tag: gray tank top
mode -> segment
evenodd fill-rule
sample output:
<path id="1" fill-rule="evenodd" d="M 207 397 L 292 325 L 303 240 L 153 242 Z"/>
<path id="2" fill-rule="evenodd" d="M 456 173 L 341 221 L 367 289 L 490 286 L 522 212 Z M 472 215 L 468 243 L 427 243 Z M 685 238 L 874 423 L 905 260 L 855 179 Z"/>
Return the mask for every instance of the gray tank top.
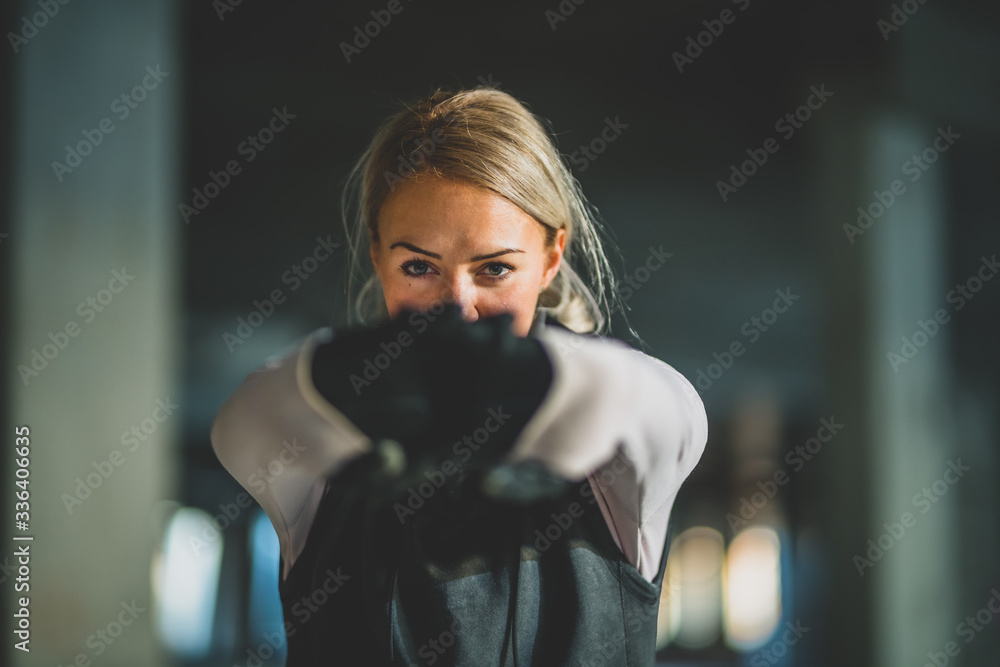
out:
<path id="1" fill-rule="evenodd" d="M 351 474 L 347 471 L 328 482 L 304 548 L 284 582 L 278 579 L 288 645 L 287 667 L 337 666 L 366 667 L 535 666 L 653 667 L 658 607 L 670 537 L 668 529 L 655 579 L 651 583 L 627 561 L 615 543 L 587 480 L 573 484 L 560 496 L 525 507 L 497 503 L 481 494 L 477 470 L 462 471 L 417 506 L 371 502 L 359 489 L 337 482 Z"/>

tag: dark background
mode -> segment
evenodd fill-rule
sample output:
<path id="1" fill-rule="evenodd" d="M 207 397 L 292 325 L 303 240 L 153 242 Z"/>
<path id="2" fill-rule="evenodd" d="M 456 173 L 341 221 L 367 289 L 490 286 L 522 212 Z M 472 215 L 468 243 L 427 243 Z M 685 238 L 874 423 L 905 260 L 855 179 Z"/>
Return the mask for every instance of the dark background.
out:
<path id="1" fill-rule="evenodd" d="M 569 163 L 622 249 L 612 260 L 619 275 L 633 274 L 654 247 L 674 254 L 628 301 L 629 319 L 652 353 L 695 381 L 736 340 L 747 348 L 702 394 L 710 421 L 709 446 L 674 507 L 675 534 L 706 527 L 723 548 L 736 537 L 726 518 L 783 464 L 784 454 L 815 434 L 821 418 L 835 417 L 845 429 L 749 523 L 772 528 L 782 541 L 780 626 L 748 648 L 729 642 L 721 598 L 723 572 L 668 594 L 710 598 L 704 642 L 668 641 L 662 660 L 706 664 L 752 664 L 783 635 L 782 623 L 801 621 L 810 632 L 773 665 L 915 665 L 954 639 L 962 651 L 950 664 L 992 665 L 1000 651 L 997 618 L 965 644 L 955 628 L 1000 586 L 997 473 L 1000 282 L 988 282 L 914 359 L 894 372 L 885 356 L 946 302 L 945 295 L 1000 248 L 997 199 L 1000 97 L 1000 12 L 995 4 L 970 2 L 583 2 L 553 28 L 546 14 L 560 3 L 400 2 L 403 8 L 348 64 L 340 47 L 386 3 L 244 3 L 220 15 L 217 3 L 70 3 L 18 53 L 7 53 L 0 118 L 7 165 L 0 247 L 8 298 L 2 336 L 11 363 L 4 397 L 12 425 L 37 414 L 69 420 L 61 405 L 116 399 L 136 376 L 123 371 L 124 383 L 99 382 L 69 361 L 25 387 L 15 368 L 74 312 L 51 296 L 65 290 L 71 305 L 96 289 L 117 255 L 91 268 L 78 234 L 130 239 L 146 262 L 168 265 L 170 299 L 156 306 L 172 328 L 127 362 L 141 369 L 150 350 L 168 349 L 170 362 L 153 368 L 185 405 L 154 446 L 167 468 L 133 466 L 119 498 L 153 517 L 185 505 L 216 515 L 241 489 L 216 461 L 208 437 L 213 415 L 247 374 L 318 327 L 343 324 L 345 254 L 339 251 L 293 292 L 281 275 L 311 252 L 318 236 L 345 244 L 338 202 L 344 179 L 379 123 L 400 105 L 441 87 L 456 89 L 492 82 L 552 123 L 560 151 L 569 156 L 599 135 L 609 118 L 626 127 L 586 168 Z M 209 647 L 181 662 L 226 665 L 244 659 L 274 618 L 274 597 L 254 592 L 253 514 L 246 512 L 226 530 Z M 52 178 L 49 164 L 146 65 L 159 59 L 172 61 L 170 85 L 139 108 L 76 173 L 68 187 Z M 116 443 L 121 419 L 108 416 L 110 440 L 96 427 L 72 442 L 53 433 L 46 447 L 88 452 L 74 468 L 54 454 L 33 473 L 56 488 L 36 501 L 52 504 L 54 542 L 70 549 L 81 526 L 102 524 L 103 510 L 66 516 L 59 493 Z M 862 577 L 853 560 L 959 455 L 974 469 Z M 870 229 L 850 243 L 842 229 L 901 173 L 899 167 L 950 125 L 962 137 Z M 90 196 L 122 208 L 128 179 L 146 176 L 165 190 L 143 224 L 131 212 L 115 222 L 80 202 Z M 105 660 L 173 660 L 163 633 L 152 628 L 128 634 Z M 276 287 L 289 297 L 246 342 L 229 351 L 223 337 Z M 781 147 L 724 202 L 716 184 L 771 136 Z M 234 158 L 244 167 L 188 225 L 177 210 Z M 267 124 L 275 107 L 296 116 L 250 164 L 242 161 L 237 146 Z M 779 288 L 801 298 L 753 343 L 740 327 L 771 305 Z M 775 122 L 807 101 L 813 86 L 834 93 L 790 139 L 775 130 Z M 117 556 L 145 567 L 164 547 L 109 528 Z M 736 18 L 679 72 L 674 57 L 727 8 Z M 69 661 L 110 610 L 49 651 L 52 660 Z M 124 359 L 81 338 L 62 358 Z M 878 26 L 903 5 L 916 11 L 886 39 Z M 49 571 L 89 572 L 66 553 L 45 561 Z M 5 27 L 38 10 L 34 2 L 4 9 Z M 641 347 L 618 316 L 612 334 Z M 66 201 L 61 213 L 38 216 L 34 207 Z M 146 310 L 102 335 L 109 344 Z M 61 579 L 38 573 L 42 590 Z M 165 127 L 171 138 L 147 147 Z M 154 610 L 163 593 L 145 592 Z M 94 85 L 93 105 L 79 91 Z M 137 153 L 111 154 L 128 143 Z"/>

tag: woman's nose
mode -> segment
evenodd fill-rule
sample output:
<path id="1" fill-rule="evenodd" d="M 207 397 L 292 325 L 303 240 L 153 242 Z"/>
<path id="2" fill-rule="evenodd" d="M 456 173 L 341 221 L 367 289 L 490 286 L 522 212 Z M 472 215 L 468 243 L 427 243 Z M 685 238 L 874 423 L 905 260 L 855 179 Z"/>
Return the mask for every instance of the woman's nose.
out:
<path id="1" fill-rule="evenodd" d="M 463 319 L 468 322 L 474 322 L 479 319 L 479 315 L 472 299 L 467 297 L 461 297 L 450 301 L 459 308 Z"/>
<path id="2" fill-rule="evenodd" d="M 474 306 L 470 305 L 462 305 L 462 311 L 463 319 L 469 322 L 476 322 L 479 318 L 478 310 Z"/>
<path id="3" fill-rule="evenodd" d="M 460 280 L 456 279 L 447 285 L 440 297 L 444 303 L 453 304 L 459 307 L 462 317 L 465 321 L 472 322 L 479 320 L 479 313 L 475 306 L 474 290 L 468 285 L 462 284 Z"/>

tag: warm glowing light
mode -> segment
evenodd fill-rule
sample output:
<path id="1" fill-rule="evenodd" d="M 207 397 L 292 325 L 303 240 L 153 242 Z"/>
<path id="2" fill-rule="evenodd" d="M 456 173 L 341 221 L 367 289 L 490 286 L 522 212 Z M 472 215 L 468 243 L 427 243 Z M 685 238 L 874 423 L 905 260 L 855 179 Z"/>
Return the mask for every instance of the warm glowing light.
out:
<path id="1" fill-rule="evenodd" d="M 725 571 L 725 631 L 727 643 L 736 650 L 745 651 L 753 650 L 763 645 L 771 635 L 780 621 L 782 609 L 781 602 L 780 538 L 773 529 L 765 527 L 752 527 L 743 531 L 736 536 L 729 547 Z"/>
<path id="2" fill-rule="evenodd" d="M 675 540 L 668 562 L 664 585 L 669 588 L 669 610 L 667 614 L 670 628 L 669 639 L 683 647 L 693 649 L 709 646 L 718 639 L 721 629 L 722 603 L 722 574 L 724 562 L 724 538 L 718 531 L 707 527 L 693 527 L 680 534 Z"/>

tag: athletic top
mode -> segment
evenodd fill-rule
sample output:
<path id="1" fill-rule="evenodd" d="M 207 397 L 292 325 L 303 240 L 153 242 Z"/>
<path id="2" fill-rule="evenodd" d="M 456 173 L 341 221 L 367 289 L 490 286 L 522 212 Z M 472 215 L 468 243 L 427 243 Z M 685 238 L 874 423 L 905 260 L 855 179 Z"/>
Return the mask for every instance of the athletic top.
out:
<path id="1" fill-rule="evenodd" d="M 617 340 L 577 334 L 550 319 L 540 307 L 529 334 L 540 341 L 553 366 L 553 381 L 540 406 L 515 440 L 506 461 L 539 460 L 556 474 L 575 483 L 561 496 L 523 508 L 492 502 L 479 493 L 477 473 L 460 471 L 410 513 L 391 506 L 373 507 L 338 481 L 340 472 L 373 445 L 369 438 L 318 393 L 309 376 L 313 350 L 333 333 L 327 328 L 311 333 L 291 354 L 252 373 L 221 408 L 212 427 L 212 446 L 223 465 L 259 503 L 272 522 L 280 542 L 279 585 L 289 646 L 288 665 L 544 664 L 653 665 L 656 610 L 665 566 L 670 512 L 680 486 L 700 459 L 707 440 L 707 420 L 701 399 L 689 381 L 672 367 Z"/>

